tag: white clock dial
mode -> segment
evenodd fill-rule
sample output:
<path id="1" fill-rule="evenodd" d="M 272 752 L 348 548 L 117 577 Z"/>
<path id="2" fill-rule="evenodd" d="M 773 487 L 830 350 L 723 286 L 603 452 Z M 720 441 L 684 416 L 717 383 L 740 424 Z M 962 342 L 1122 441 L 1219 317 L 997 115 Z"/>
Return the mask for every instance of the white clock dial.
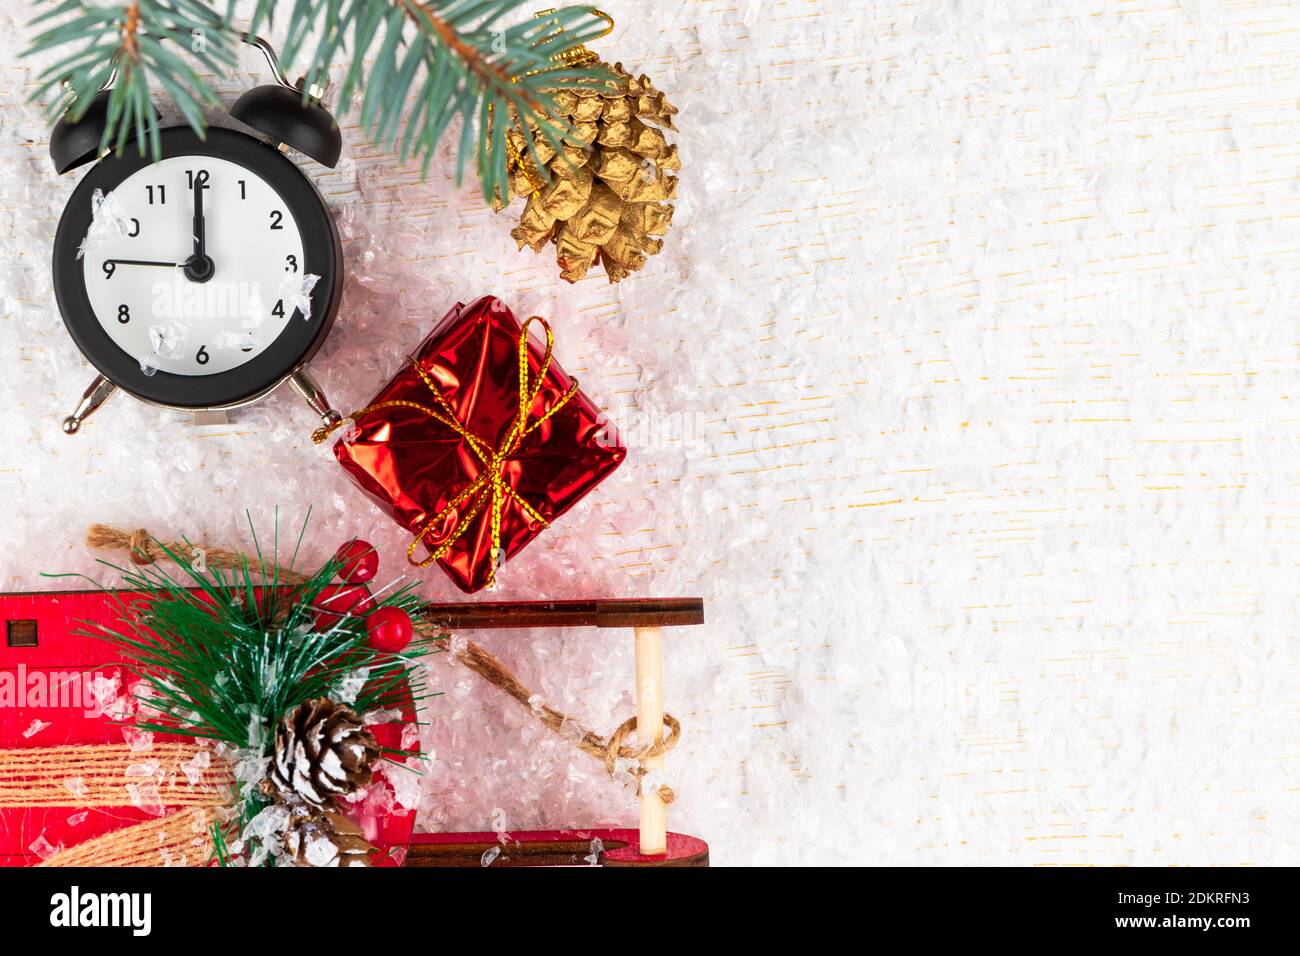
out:
<path id="1" fill-rule="evenodd" d="M 295 307 L 305 302 L 303 239 L 291 210 L 270 184 L 238 163 L 208 155 L 181 155 L 146 166 L 120 183 L 98 213 L 82 259 L 85 288 L 95 317 L 112 341 L 139 363 L 147 375 L 157 370 L 188 376 L 213 375 L 239 367 L 264 352 L 295 319 Z M 202 230 L 196 229 L 196 190 L 202 189 Z M 107 230 L 100 218 L 111 215 Z M 196 243 L 202 231 L 202 256 Z"/>

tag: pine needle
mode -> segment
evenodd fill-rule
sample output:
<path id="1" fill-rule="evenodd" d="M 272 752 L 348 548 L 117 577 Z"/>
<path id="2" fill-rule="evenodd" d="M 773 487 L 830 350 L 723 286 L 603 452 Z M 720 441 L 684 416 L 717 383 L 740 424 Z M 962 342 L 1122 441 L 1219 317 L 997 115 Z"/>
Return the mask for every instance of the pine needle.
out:
<path id="1" fill-rule="evenodd" d="M 239 749 L 266 747 L 281 717 L 303 702 L 321 697 L 339 698 L 343 685 L 364 675 L 364 682 L 348 704 L 359 712 L 400 707 L 426 698 L 420 659 L 430 652 L 429 643 L 419 639 L 398 655 L 382 653 L 368 646 L 364 617 L 347 613 L 322 630 L 317 612 L 328 589 L 336 586 L 341 563 L 333 558 L 299 585 L 279 585 L 274 553 L 230 571 L 215 568 L 202 571 L 163 545 L 174 571 L 154 565 L 124 567 L 103 562 L 120 573 L 123 591 L 113 591 L 114 621 L 77 631 L 113 644 L 143 681 L 141 697 L 148 715 L 137 720 L 138 729 L 220 741 Z M 376 607 L 397 606 L 415 616 L 422 604 L 409 585 L 375 595 Z"/>
<path id="2" fill-rule="evenodd" d="M 535 4 L 508 0 L 257 0 L 248 30 L 283 24 L 286 39 L 281 58 L 287 70 L 299 57 L 306 81 L 319 84 L 336 65 L 344 67 L 336 114 L 340 119 L 356 108 L 359 125 L 372 142 L 396 151 L 401 160 L 417 160 L 426 176 L 438 146 L 455 120 L 461 124 L 454 157 L 458 185 L 471 162 L 479 175 L 485 199 L 508 199 L 504 130 L 507 118 L 518 120 L 533 151 L 530 129 L 535 128 L 557 153 L 569 129 L 553 120 L 553 92 L 605 83 L 610 78 L 603 67 L 575 68 L 558 61 L 559 54 L 606 33 L 606 22 L 589 6 L 566 7 L 506 27 L 505 20 L 521 18 Z M 233 20 L 233 1 L 223 13 L 204 0 L 138 0 L 117 4 L 92 3 L 87 0 L 45 0 L 48 8 L 30 21 L 38 31 L 23 56 L 56 52 L 59 57 L 39 74 L 33 100 L 50 100 L 49 114 L 79 119 L 97 92 L 112 80 L 102 148 L 123 151 L 132 141 L 140 152 L 159 159 L 158 121 L 150 98 L 158 88 L 174 101 L 186 122 L 202 137 L 206 127 L 202 108 L 221 104 L 204 72 L 226 76 L 234 67 L 242 30 Z"/>

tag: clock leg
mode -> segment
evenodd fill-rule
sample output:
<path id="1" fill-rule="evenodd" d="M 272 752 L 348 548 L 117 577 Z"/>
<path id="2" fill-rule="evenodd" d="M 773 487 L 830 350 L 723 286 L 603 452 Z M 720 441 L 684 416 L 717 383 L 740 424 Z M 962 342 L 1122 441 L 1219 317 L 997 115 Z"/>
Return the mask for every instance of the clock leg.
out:
<path id="1" fill-rule="evenodd" d="M 84 393 L 73 414 L 62 421 L 62 428 L 65 433 L 71 435 L 78 431 L 82 422 L 100 407 L 110 397 L 117 387 L 103 375 L 98 375 Z"/>
<path id="2" fill-rule="evenodd" d="M 323 391 L 305 369 L 299 369 L 290 376 L 289 381 L 291 385 L 302 397 L 312 409 L 321 419 L 322 424 L 331 425 L 341 420 L 341 415 L 331 407 Z"/>

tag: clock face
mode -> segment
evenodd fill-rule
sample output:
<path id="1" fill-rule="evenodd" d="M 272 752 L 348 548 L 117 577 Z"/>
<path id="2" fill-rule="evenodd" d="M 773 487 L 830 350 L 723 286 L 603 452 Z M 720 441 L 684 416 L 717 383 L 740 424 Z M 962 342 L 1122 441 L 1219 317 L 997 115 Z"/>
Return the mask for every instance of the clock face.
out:
<path id="1" fill-rule="evenodd" d="M 94 216 L 91 239 L 83 256 L 84 282 L 95 319 L 113 342 L 143 367 L 187 376 L 214 375 L 241 366 L 264 352 L 291 321 L 304 321 L 299 305 L 311 303 L 304 293 L 302 233 L 285 202 L 272 185 L 230 159 L 193 155 L 171 157 L 131 174 L 107 195 Z"/>
<path id="2" fill-rule="evenodd" d="M 161 131 L 162 158 L 155 163 L 133 151 L 103 159 L 80 181 L 61 218 L 54 249 L 55 292 L 66 327 L 83 353 L 111 382 L 150 402 L 186 408 L 214 408 L 241 404 L 266 394 L 316 352 L 335 318 L 342 287 L 342 254 L 332 217 L 313 185 L 291 161 L 260 140 L 232 130 L 211 128 L 203 141 L 185 126 Z"/>

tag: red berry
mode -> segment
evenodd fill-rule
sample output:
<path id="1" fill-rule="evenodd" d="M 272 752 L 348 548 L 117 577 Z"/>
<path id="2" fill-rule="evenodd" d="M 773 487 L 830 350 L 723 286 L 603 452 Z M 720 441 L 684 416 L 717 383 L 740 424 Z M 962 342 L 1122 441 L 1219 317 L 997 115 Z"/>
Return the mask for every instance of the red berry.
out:
<path id="1" fill-rule="evenodd" d="M 343 564 L 338 576 L 344 581 L 353 584 L 363 584 L 373 579 L 378 571 L 379 557 L 373 546 L 361 539 L 352 539 L 341 546 L 335 554 L 335 560 Z"/>
<path id="2" fill-rule="evenodd" d="M 365 619 L 369 645 L 378 651 L 396 654 L 406 648 L 413 638 L 414 631 L 412 622 L 408 613 L 400 608 L 388 605 L 374 611 Z"/>
<path id="3" fill-rule="evenodd" d="M 335 626 L 342 617 L 349 615 L 359 616 L 364 615 L 375 607 L 375 602 L 368 589 L 363 585 L 357 584 L 336 589 L 327 597 L 319 599 L 314 607 L 316 622 L 314 630 L 325 631 Z"/>

